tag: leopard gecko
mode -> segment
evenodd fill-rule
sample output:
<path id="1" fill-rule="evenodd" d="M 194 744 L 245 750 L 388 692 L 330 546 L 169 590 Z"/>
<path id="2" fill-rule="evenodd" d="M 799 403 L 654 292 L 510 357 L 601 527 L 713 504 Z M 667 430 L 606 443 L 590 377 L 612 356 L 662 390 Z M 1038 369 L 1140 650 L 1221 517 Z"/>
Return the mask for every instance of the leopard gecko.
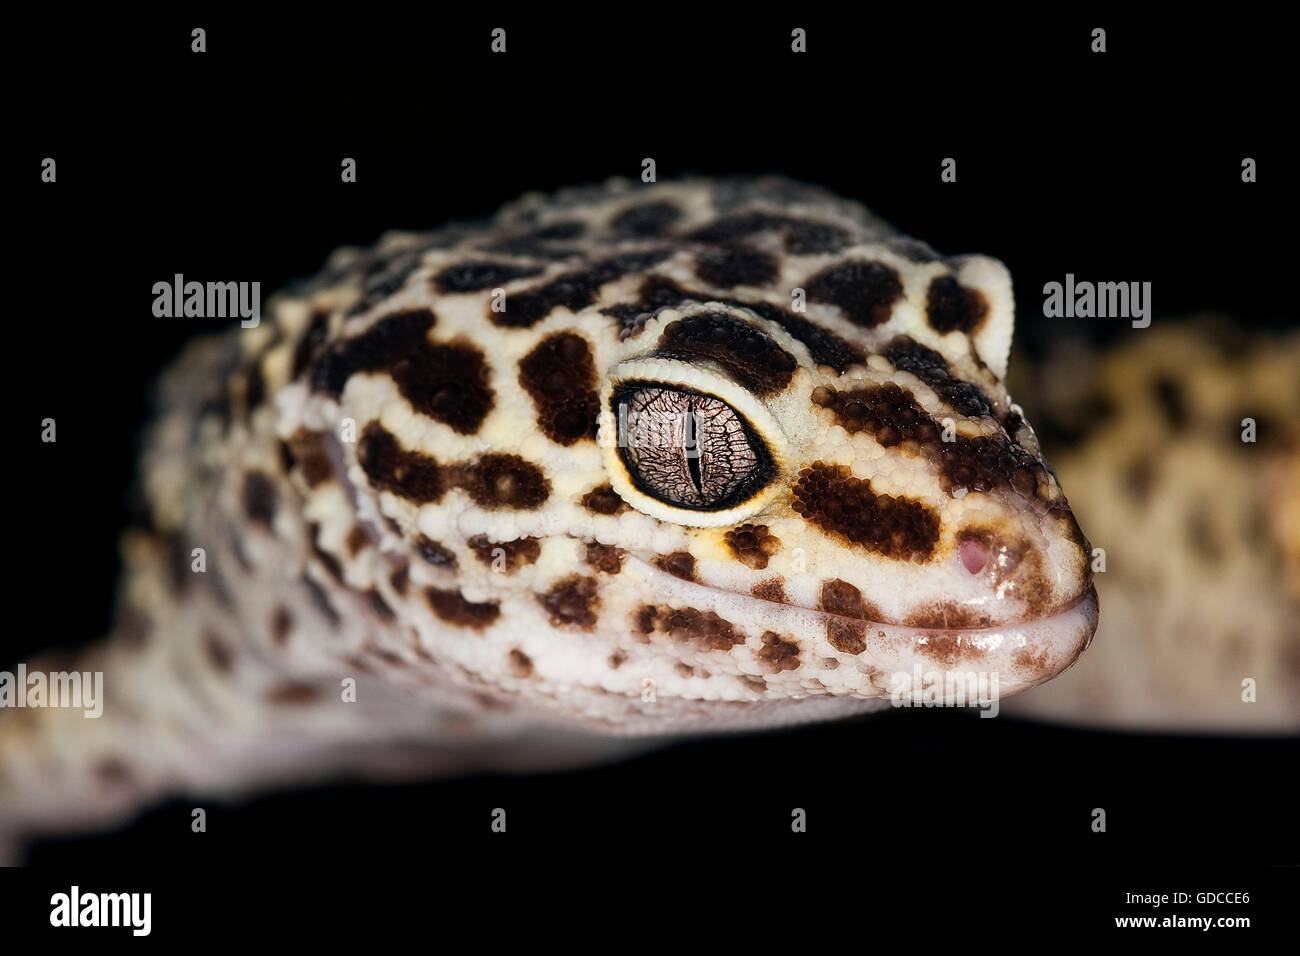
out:
<path id="1" fill-rule="evenodd" d="M 523 196 L 487 222 L 385 236 L 371 249 L 336 252 L 319 276 L 274 296 L 257 326 L 194 342 L 164 375 L 139 472 L 149 521 L 123 535 L 124 572 L 116 630 L 74 660 L 28 660 L 27 671 L 103 673 L 102 717 L 56 708 L 0 709 L 0 831 L 68 830 L 106 825 L 174 793 L 232 794 L 339 773 L 436 773 L 563 766 L 598 760 L 670 735 L 764 728 L 890 707 L 902 674 L 929 687 L 952 672 L 996 673 L 1002 697 L 1052 679 L 1088 646 L 1099 615 L 1086 541 L 1024 415 L 1004 388 L 1015 311 L 1008 269 L 985 255 L 945 257 L 829 191 L 772 176 L 608 184 Z"/>

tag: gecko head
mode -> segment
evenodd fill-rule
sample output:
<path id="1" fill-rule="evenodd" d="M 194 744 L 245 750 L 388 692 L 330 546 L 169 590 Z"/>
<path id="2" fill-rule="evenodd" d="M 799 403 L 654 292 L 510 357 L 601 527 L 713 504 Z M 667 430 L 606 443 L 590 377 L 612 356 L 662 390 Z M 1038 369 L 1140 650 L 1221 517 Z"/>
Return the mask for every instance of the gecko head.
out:
<path id="1" fill-rule="evenodd" d="M 657 313 L 631 340 L 603 383 L 601 443 L 611 487 L 637 515 L 623 521 L 631 533 L 613 536 L 646 592 L 632 615 L 634 634 L 675 652 L 683 682 L 701 688 L 730 662 L 754 693 L 769 697 L 889 698 L 963 675 L 992 676 L 1002 696 L 1049 679 L 1073 663 L 1092 637 L 1098 610 L 1090 572 L 1090 549 L 1025 419 L 1002 385 L 1010 339 L 1011 295 L 1007 271 L 994 259 L 970 258 L 903 272 L 878 259 L 849 259 L 837 280 L 860 283 L 838 291 L 839 306 L 810 304 L 802 317 L 721 302 L 690 303 Z M 899 277 L 899 297 L 862 327 L 844 319 L 858 305 L 878 299 L 890 273 Z M 823 361 L 830 337 L 862 357 L 837 369 Z"/>
<path id="2" fill-rule="evenodd" d="M 635 733 L 768 725 L 874 708 L 980 677 L 1001 696 L 1050 679 L 1070 665 L 1089 643 L 1098 617 L 1088 546 L 1025 418 L 1003 388 L 1014 316 L 1010 277 L 1000 262 L 977 255 L 943 260 L 920 243 L 887 238 L 783 259 L 782 288 L 707 284 L 717 257 L 768 254 L 704 247 L 692 281 L 677 261 L 632 279 L 543 320 L 540 305 L 622 274 L 611 265 L 598 275 L 539 279 L 511 294 L 531 312 L 488 314 L 511 331 L 490 357 L 471 344 L 484 304 L 450 297 L 437 315 L 396 313 L 342 346 L 341 369 L 392 367 L 392 381 L 372 377 L 343 395 L 363 429 L 351 474 L 370 486 L 362 511 L 383 516 L 409 553 L 411 594 L 428 599 L 406 620 L 443 671 L 465 685 L 588 727 Z M 439 281 L 453 290 L 469 283 L 485 266 L 449 266 Z"/>

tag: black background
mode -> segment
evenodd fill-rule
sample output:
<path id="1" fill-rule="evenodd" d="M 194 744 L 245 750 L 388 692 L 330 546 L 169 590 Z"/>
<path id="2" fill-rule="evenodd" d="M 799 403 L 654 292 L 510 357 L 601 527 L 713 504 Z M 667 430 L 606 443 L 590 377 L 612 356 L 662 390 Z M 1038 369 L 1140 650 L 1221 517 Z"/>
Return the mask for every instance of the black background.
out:
<path id="1" fill-rule="evenodd" d="M 1037 348 L 1064 329 L 1113 338 L 1127 325 L 1040 317 L 1041 284 L 1075 275 L 1153 283 L 1156 318 L 1217 310 L 1250 327 L 1294 325 L 1295 152 L 1282 148 L 1295 122 L 1284 31 L 1269 22 L 1144 22 L 1102 9 L 1085 16 L 790 11 L 713 13 L 638 5 L 598 12 L 536 8 L 529 14 L 341 13 L 336 22 L 192 14 L 109 21 L 38 19 L 15 23 L 8 54 L 18 62 L 6 156 L 12 238 L 5 397 L 14 431 L 7 450 L 11 621 L 0 639 L 0 664 L 106 632 L 111 619 L 117 548 L 149 381 L 192 334 L 221 324 L 153 318 L 151 285 L 174 274 L 260 279 L 264 293 L 317 270 L 336 245 L 371 243 L 382 231 L 482 216 L 524 191 L 640 174 L 641 158 L 654 157 L 661 180 L 682 173 L 783 172 L 847 194 L 944 253 L 984 252 L 1005 260 L 1016 279 L 1019 342 Z M 967 918 L 965 942 L 1010 924 L 1060 933 L 1098 930 L 1127 912 L 1122 893 L 1258 887 L 1256 910 L 1266 922 L 1300 846 L 1286 774 L 1295 757 L 1282 741 L 1100 734 L 948 712 L 908 712 L 763 736 L 692 742 L 616 766 L 526 779 L 484 778 L 380 789 L 349 785 L 263 797 L 242 808 L 210 808 L 208 835 L 190 834 L 187 803 L 156 808 L 122 833 L 40 844 L 24 888 L 44 922 L 47 891 L 93 873 L 155 890 L 155 921 L 179 933 L 182 913 L 211 930 L 211 900 L 194 902 L 188 888 L 242 886 L 256 899 L 299 900 L 322 881 L 355 902 L 345 922 L 368 919 L 352 894 L 392 891 L 419 910 L 422 891 L 503 903 L 502 883 L 539 870 L 529 889 L 572 890 L 566 920 L 595 904 L 577 886 L 653 883 L 652 906 L 640 891 L 635 934 L 670 942 L 687 913 L 790 927 L 818 912 L 843 920 Z M 809 834 L 789 833 L 790 808 L 808 809 Z M 506 807 L 510 833 L 488 833 L 489 811 Z M 59 443 L 41 445 L 36 422 L 57 419 Z M 809 53 L 789 53 L 791 27 L 808 29 Z M 1108 53 L 1089 53 L 1091 27 L 1108 28 Z M 208 53 L 189 53 L 192 26 L 208 28 Z M 492 27 L 508 29 L 508 54 L 488 52 Z M 58 160 L 58 184 L 38 181 L 43 156 Z M 344 155 L 358 160 L 358 183 L 338 181 Z M 1090 832 L 1091 808 L 1107 808 L 1108 833 Z M 956 157 L 958 182 L 940 183 L 940 160 Z M 1258 160 L 1259 183 L 1240 182 L 1244 156 Z"/>

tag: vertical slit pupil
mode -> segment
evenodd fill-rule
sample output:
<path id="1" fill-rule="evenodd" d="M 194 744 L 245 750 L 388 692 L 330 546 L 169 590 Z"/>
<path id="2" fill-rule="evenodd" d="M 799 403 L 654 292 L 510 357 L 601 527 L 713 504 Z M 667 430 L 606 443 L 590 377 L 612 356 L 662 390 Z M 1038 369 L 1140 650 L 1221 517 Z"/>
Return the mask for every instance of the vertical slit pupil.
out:
<path id="1" fill-rule="evenodd" d="M 695 415 L 693 403 L 688 403 L 685 421 L 685 454 L 688 471 L 697 494 L 703 496 L 700 462 L 700 451 L 698 443 L 698 426 Z"/>

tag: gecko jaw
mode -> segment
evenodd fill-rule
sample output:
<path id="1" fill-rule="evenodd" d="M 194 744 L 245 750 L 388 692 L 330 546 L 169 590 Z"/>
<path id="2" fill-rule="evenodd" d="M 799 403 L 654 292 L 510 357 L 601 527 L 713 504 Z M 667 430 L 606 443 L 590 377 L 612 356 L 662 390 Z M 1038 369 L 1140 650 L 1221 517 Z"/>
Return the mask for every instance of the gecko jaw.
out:
<path id="1" fill-rule="evenodd" d="M 1098 620 L 1098 598 L 1093 586 L 1048 614 L 1031 619 L 982 627 L 930 628 L 853 618 L 819 609 L 776 602 L 680 579 L 631 554 L 628 560 L 664 598 L 678 597 L 694 606 L 711 609 L 727 620 L 751 622 L 746 630 L 792 635 L 805 644 L 815 644 L 824 656 L 836 655 L 842 663 L 855 661 L 889 673 L 910 673 L 917 664 L 925 671 L 973 671 L 998 672 L 1004 696 L 1051 679 L 1069 667 L 1090 644 Z M 835 632 L 852 634 L 863 648 L 855 654 L 828 645 L 827 636 Z"/>

